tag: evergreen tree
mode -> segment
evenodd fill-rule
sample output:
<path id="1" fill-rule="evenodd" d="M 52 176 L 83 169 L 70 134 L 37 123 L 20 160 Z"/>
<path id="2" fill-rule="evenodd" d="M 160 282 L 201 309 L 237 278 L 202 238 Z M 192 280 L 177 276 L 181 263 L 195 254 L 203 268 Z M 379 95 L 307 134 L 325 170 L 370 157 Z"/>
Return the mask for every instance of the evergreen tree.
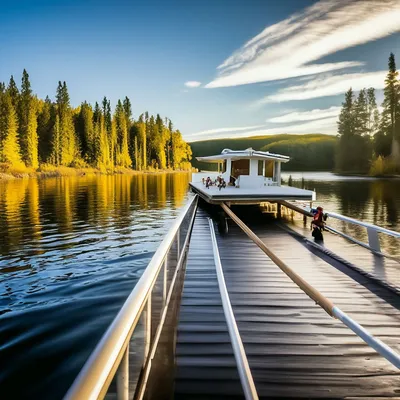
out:
<path id="1" fill-rule="evenodd" d="M 126 117 L 123 106 L 119 99 L 116 108 L 114 117 L 116 129 L 117 139 L 116 165 L 120 166 L 127 167 L 131 166 L 132 162 L 129 155 L 128 142 L 128 131 L 126 121 Z"/>
<path id="2" fill-rule="evenodd" d="M 33 100 L 31 86 L 29 79 L 29 76 L 26 70 L 24 68 L 22 78 L 21 92 L 18 104 L 19 130 L 19 140 L 23 161 L 28 165 L 30 165 L 30 161 L 27 159 L 32 160 L 32 154 L 28 154 L 28 140 L 32 141 L 32 137 L 28 139 L 28 124 L 30 124 L 30 130 L 29 134 L 37 137 L 37 132 L 35 133 L 32 132 L 32 120 L 33 116 L 32 111 L 36 109 L 34 105 L 32 104 Z M 29 150 L 32 151 L 32 148 Z"/>
<path id="3" fill-rule="evenodd" d="M 39 113 L 37 121 L 38 125 L 39 154 L 40 160 L 43 162 L 50 160 L 52 141 L 52 133 L 54 124 L 55 116 L 55 110 L 51 101 L 47 95 L 46 98 Z"/>
<path id="4" fill-rule="evenodd" d="M 350 88 L 345 94 L 345 100 L 342 104 L 342 109 L 339 116 L 338 129 L 338 134 L 341 136 L 350 136 L 355 134 L 355 125 L 354 102 L 354 98 L 352 88 Z"/>
<path id="5" fill-rule="evenodd" d="M 36 106 L 34 100 L 29 102 L 28 119 L 25 138 L 26 142 L 26 148 L 25 159 L 26 165 L 35 169 L 39 168 L 38 143 L 38 128 Z"/>
<path id="6" fill-rule="evenodd" d="M 339 140 L 336 155 L 335 165 L 337 170 L 342 172 L 363 173 L 368 171 L 372 154 L 372 148 L 369 135 L 361 136 L 366 133 L 367 119 L 365 94 L 364 90 L 355 103 L 351 87 L 345 94 L 345 100 L 342 104 L 342 109 L 339 116 L 338 127 Z"/>
<path id="7" fill-rule="evenodd" d="M 368 106 L 366 94 L 366 88 L 359 91 L 359 95 L 355 104 L 354 113 L 354 133 L 362 136 L 369 134 L 368 129 Z"/>
<path id="8" fill-rule="evenodd" d="M 0 162 L 6 163 L 13 167 L 23 167 L 18 140 L 18 122 L 16 110 L 13 104 L 11 94 L 7 93 L 8 94 L 2 95 L 0 107 Z"/>
<path id="9" fill-rule="evenodd" d="M 59 137 L 53 139 L 53 153 L 52 158 L 56 160 L 56 165 L 70 166 L 76 158 L 78 154 L 78 148 L 75 137 L 75 131 L 72 111 L 70 107 L 68 90 L 65 80 L 62 84 L 59 80 L 56 96 L 57 108 L 58 124 L 56 123 L 53 130 L 53 135 L 59 135 Z M 54 145 L 60 146 L 54 149 Z"/>
<path id="10" fill-rule="evenodd" d="M 19 100 L 19 91 L 17 86 L 13 77 L 13 75 L 11 75 L 7 89 L 7 91 L 9 94 L 11 98 L 12 103 L 15 110 L 17 109 Z"/>
<path id="11" fill-rule="evenodd" d="M 78 127 L 77 132 L 81 147 L 81 154 L 82 158 L 86 159 L 90 163 L 94 163 L 97 157 L 96 150 L 96 141 L 94 129 L 93 122 L 97 118 L 94 118 L 94 113 L 91 106 L 88 103 L 84 102 L 81 106 L 79 114 L 77 120 L 78 120 L 77 127 Z M 98 108 L 98 104 L 96 103 L 96 104 Z"/>
<path id="12" fill-rule="evenodd" d="M 398 72 L 396 69 L 395 56 L 391 52 L 388 63 L 389 70 L 385 82 L 383 108 L 381 129 L 383 135 L 391 136 L 392 146 L 391 150 L 392 156 L 397 163 L 400 163 L 400 119 L 400 110 L 399 105 L 400 97 L 399 90 Z"/>
<path id="13" fill-rule="evenodd" d="M 368 119 L 367 128 L 370 136 L 374 136 L 377 132 L 379 128 L 379 112 L 377 106 L 375 94 L 375 89 L 371 87 L 367 91 L 367 99 Z"/>
<path id="14" fill-rule="evenodd" d="M 52 152 L 50 160 L 51 163 L 57 166 L 60 166 L 62 162 L 62 145 L 61 136 L 60 117 L 58 113 L 56 113 L 54 127 L 53 125 L 52 140 Z"/>

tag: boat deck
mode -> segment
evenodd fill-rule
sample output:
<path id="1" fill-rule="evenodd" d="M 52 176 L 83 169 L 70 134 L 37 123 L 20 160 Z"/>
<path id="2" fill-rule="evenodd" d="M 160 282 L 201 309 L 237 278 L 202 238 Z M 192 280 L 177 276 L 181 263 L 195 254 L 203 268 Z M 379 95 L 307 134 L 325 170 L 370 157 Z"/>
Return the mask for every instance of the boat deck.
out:
<path id="1" fill-rule="evenodd" d="M 220 190 L 219 190 L 217 186 L 212 186 L 208 188 L 201 182 L 193 182 L 189 184 L 192 190 L 209 203 L 219 203 L 225 201 L 229 202 L 232 204 L 257 204 L 261 202 L 284 200 L 313 200 L 314 193 L 313 191 L 286 186 L 265 186 L 257 188 L 237 188 L 233 186 L 228 186 Z"/>
<path id="2" fill-rule="evenodd" d="M 260 398 L 304 398 L 321 399 L 400 398 L 400 372 L 366 344 L 338 320 L 332 319 L 303 292 L 231 221 L 228 235 L 216 234 L 221 261 L 233 310 Z M 196 216 L 189 249 L 177 331 L 175 389 L 175 398 L 189 399 L 244 398 L 220 297 L 210 237 L 210 229 L 205 211 L 199 209 Z M 308 247 L 306 242 L 291 235 L 276 222 L 257 215 L 242 219 L 285 263 L 377 337 L 396 350 L 400 351 L 400 295 L 344 264 Z M 360 246 L 342 248 L 341 256 L 355 261 Z M 372 269 L 373 258 L 363 257 L 362 261 L 366 270 Z"/>

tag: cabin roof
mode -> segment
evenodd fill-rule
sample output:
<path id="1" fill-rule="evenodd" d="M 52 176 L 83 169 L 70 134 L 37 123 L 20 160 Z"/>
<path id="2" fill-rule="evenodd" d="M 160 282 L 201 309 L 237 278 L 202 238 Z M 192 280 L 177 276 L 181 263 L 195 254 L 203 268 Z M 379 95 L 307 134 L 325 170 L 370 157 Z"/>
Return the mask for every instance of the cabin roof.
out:
<path id="1" fill-rule="evenodd" d="M 197 160 L 201 162 L 216 163 L 229 159 L 237 160 L 240 159 L 247 159 L 270 160 L 279 161 L 285 163 L 290 161 L 290 157 L 273 153 L 253 150 L 252 148 L 249 148 L 245 150 L 236 150 L 226 149 L 222 150 L 221 154 L 217 155 L 208 156 L 200 157 L 196 157 Z"/>

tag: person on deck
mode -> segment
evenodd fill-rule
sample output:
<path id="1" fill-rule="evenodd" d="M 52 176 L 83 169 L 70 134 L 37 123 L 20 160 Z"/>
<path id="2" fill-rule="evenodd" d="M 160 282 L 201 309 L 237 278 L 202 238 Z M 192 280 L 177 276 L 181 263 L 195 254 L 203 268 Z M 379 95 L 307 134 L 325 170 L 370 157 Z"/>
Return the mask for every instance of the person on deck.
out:
<path id="1" fill-rule="evenodd" d="M 323 208 L 319 206 L 319 208 L 318 206 L 316 212 L 314 215 L 313 220 L 311 223 L 311 228 L 313 228 L 313 225 L 317 226 L 322 229 L 324 228 L 323 213 Z"/>
<path id="2" fill-rule="evenodd" d="M 219 190 L 221 190 L 221 189 L 226 187 L 226 183 L 224 179 L 222 178 L 220 178 L 218 186 Z"/>

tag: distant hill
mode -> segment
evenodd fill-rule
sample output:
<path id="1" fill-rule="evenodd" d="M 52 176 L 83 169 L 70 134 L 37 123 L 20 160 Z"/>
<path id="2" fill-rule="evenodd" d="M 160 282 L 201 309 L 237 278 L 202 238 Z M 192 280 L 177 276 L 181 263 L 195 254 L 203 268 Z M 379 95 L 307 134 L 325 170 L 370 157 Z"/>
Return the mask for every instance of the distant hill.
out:
<path id="1" fill-rule="evenodd" d="M 319 134 L 307 134 L 301 135 L 283 134 L 277 135 L 261 136 L 232 139 L 213 139 L 189 143 L 193 153 L 192 165 L 196 168 L 211 170 L 215 169 L 215 165 L 202 163 L 198 162 L 195 157 L 219 154 L 225 147 L 234 150 L 239 150 L 251 147 L 256 150 L 268 151 L 290 156 L 292 160 L 286 164 L 281 164 L 284 170 L 298 171 L 303 170 L 317 170 L 322 171 L 333 170 L 334 166 L 334 153 L 337 140 L 335 136 Z"/>

